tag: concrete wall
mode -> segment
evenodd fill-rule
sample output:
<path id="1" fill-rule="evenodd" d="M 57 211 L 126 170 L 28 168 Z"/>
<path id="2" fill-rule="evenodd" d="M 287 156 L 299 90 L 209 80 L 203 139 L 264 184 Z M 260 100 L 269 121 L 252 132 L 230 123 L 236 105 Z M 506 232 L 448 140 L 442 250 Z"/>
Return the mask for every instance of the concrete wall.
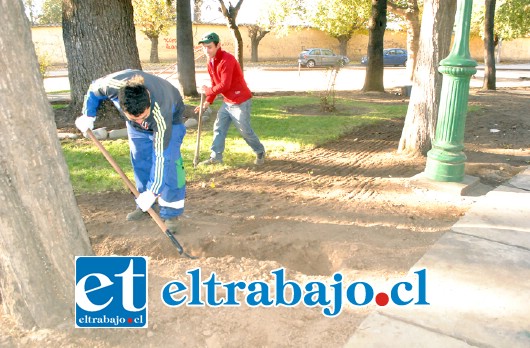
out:
<path id="1" fill-rule="evenodd" d="M 339 52 L 337 40 L 320 31 L 306 28 L 289 32 L 287 36 L 279 37 L 271 33 L 265 36 L 259 44 L 259 61 L 274 60 L 291 60 L 295 65 L 299 53 L 303 48 L 316 47 L 332 48 L 337 54 Z M 61 27 L 33 27 L 32 32 L 33 41 L 39 54 L 46 54 L 52 64 L 67 64 L 63 43 Z M 503 42 L 501 48 L 501 61 L 530 61 L 530 37 L 511 41 Z M 225 25 L 198 24 L 193 26 L 194 43 L 197 43 L 203 34 L 212 30 L 219 34 L 223 47 L 230 52 L 234 52 L 234 44 L 231 34 Z M 167 34 L 159 37 L 159 57 L 161 61 L 176 62 L 176 28 L 172 27 Z M 362 55 L 366 54 L 368 42 L 368 36 L 359 34 L 353 36 L 348 45 L 348 55 L 354 64 L 359 62 Z M 136 37 L 141 61 L 148 62 L 151 48 L 151 41 L 137 29 Z M 406 48 L 406 33 L 387 31 L 385 35 L 385 47 L 401 47 Z M 483 62 L 483 42 L 479 37 L 473 37 L 470 43 L 471 56 L 479 62 Z M 250 39 L 244 26 L 240 28 L 244 44 L 244 58 L 249 61 L 251 54 Z M 202 59 L 197 64 L 204 64 Z"/>

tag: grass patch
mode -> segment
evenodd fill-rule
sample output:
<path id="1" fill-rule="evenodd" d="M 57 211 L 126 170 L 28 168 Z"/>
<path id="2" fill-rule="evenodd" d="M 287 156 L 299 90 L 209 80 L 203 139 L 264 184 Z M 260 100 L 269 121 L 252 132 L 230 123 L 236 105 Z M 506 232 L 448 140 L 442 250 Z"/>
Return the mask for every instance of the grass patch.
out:
<path id="1" fill-rule="evenodd" d="M 407 104 L 393 105 L 371 103 L 337 97 L 336 104 L 338 111 L 333 113 L 322 113 L 318 112 L 320 100 L 318 96 L 253 97 L 252 115 L 251 124 L 266 148 L 268 157 L 274 157 L 293 152 L 309 149 L 335 139 L 357 127 L 372 124 L 394 118 L 402 118 L 406 115 Z M 85 139 L 63 141 L 63 147 L 75 192 L 98 192 L 112 190 L 126 190 L 119 177 L 91 142 Z M 187 181 L 203 180 L 207 175 L 227 169 L 252 164 L 255 155 L 238 133 L 232 125 L 228 133 L 223 165 L 192 168 L 196 142 L 196 129 L 189 130 L 182 146 L 182 153 L 185 165 Z M 127 140 L 103 141 L 104 145 L 132 181 L 133 175 L 129 157 L 129 149 Z M 212 142 L 212 122 L 208 122 L 203 129 L 201 137 L 201 161 L 209 157 L 209 148 Z M 213 105 L 215 112 L 220 104 Z"/>
<path id="2" fill-rule="evenodd" d="M 68 107 L 68 104 L 58 103 L 59 104 L 52 103 L 51 105 L 53 110 L 56 110 L 66 108 Z"/>

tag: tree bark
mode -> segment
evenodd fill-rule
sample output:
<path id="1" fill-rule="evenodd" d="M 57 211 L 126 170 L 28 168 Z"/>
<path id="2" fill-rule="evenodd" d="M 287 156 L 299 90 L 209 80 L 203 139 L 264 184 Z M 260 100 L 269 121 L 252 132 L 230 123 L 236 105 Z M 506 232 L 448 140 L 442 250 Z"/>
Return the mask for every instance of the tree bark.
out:
<path id="1" fill-rule="evenodd" d="M 96 79 L 113 72 L 129 68 L 142 69 L 137 48 L 133 15 L 133 9 L 131 1 L 117 0 L 63 0 L 63 37 L 68 65 L 68 70 L 71 93 L 70 111 L 73 119 L 80 114 L 84 96 L 91 82 Z"/>
<path id="2" fill-rule="evenodd" d="M 434 138 L 439 106 L 442 81 L 442 74 L 438 72 L 439 62 L 449 54 L 452 31 L 456 10 L 456 0 L 432 0 L 425 2 L 421 28 L 420 39 L 417 62 L 412 83 L 412 92 L 399 145 L 398 152 L 407 153 L 413 155 L 426 155 Z"/>
<path id="3" fill-rule="evenodd" d="M 159 63 L 158 46 L 159 36 L 148 36 L 151 42 L 150 59 L 150 63 Z"/>
<path id="4" fill-rule="evenodd" d="M 383 57 L 384 35 L 386 27 L 386 22 L 387 0 L 372 0 L 372 12 L 369 32 L 368 55 L 368 64 L 366 70 L 365 82 L 363 87 L 363 91 L 377 91 L 384 92 L 384 81 L 383 83 L 384 74 Z"/>
<path id="5" fill-rule="evenodd" d="M 227 25 L 231 32 L 235 41 L 236 41 L 235 50 L 234 54 L 240 64 L 242 71 L 244 66 L 243 61 L 243 42 L 242 37 L 236 22 L 237 15 L 240 8 L 244 0 L 239 0 L 235 7 L 230 4 L 228 10 L 226 7 L 223 0 L 219 0 L 220 6 L 219 11 L 223 14 L 227 21 Z"/>
<path id="6" fill-rule="evenodd" d="M 485 67 L 483 85 L 482 89 L 487 90 L 496 90 L 496 78 L 495 55 L 495 46 L 494 23 L 496 0 L 486 0 L 485 3 L 484 37 L 484 53 Z"/>
<path id="7" fill-rule="evenodd" d="M 181 91 L 184 96 L 190 97 L 194 97 L 198 96 L 195 74 L 195 61 L 194 54 L 193 33 L 191 15 L 191 5 L 189 0 L 177 0 L 177 31 L 176 35 L 177 41 L 177 61 L 178 79 Z"/>
<path id="8" fill-rule="evenodd" d="M 258 57 L 258 49 L 260 41 L 271 31 L 263 29 L 260 26 L 256 25 L 249 25 L 247 26 L 248 32 L 248 34 L 251 40 L 251 61 L 254 62 L 258 62 L 259 58 Z"/>
<path id="9" fill-rule="evenodd" d="M 347 53 L 348 53 L 347 49 L 348 43 L 351 38 L 351 35 L 342 35 L 336 38 L 339 42 L 339 54 L 347 57 Z"/>
<path id="10" fill-rule="evenodd" d="M 0 229 L 2 237 L 0 241 L 0 292 L 3 309 L 22 329 L 41 328 L 52 328 L 64 322 L 72 326 L 74 290 L 73 283 L 75 255 L 93 255 L 90 244 L 70 183 L 68 170 L 57 136 L 53 114 L 46 96 L 38 68 L 38 63 L 31 37 L 29 23 L 24 13 L 21 1 L 0 1 L 0 19 L 4 25 L 0 35 L 0 46 L 5 48 L 0 56 L 0 99 L 2 103 L 3 128 L 0 142 Z"/>

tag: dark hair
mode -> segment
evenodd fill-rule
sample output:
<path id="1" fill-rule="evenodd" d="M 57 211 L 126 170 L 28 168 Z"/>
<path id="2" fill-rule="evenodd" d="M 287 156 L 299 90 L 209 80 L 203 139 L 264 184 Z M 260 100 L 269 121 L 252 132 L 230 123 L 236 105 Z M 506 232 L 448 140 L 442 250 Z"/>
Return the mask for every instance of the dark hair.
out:
<path id="1" fill-rule="evenodd" d="M 126 83 L 126 85 L 120 89 L 118 97 L 122 111 L 126 112 L 134 116 L 138 116 L 142 114 L 148 107 L 149 109 L 151 103 L 149 93 L 145 86 L 143 77 L 136 75 Z"/>

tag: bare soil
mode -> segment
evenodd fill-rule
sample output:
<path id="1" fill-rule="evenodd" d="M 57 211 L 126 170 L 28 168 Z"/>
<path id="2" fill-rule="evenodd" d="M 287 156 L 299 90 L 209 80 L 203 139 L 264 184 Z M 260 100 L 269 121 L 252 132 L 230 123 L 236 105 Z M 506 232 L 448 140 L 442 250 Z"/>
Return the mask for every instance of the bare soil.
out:
<path id="1" fill-rule="evenodd" d="M 301 283 L 313 280 L 328 280 L 336 271 L 343 274 L 345 283 L 362 280 L 376 284 L 401 278 L 418 260 L 469 208 L 476 199 L 527 167 L 530 162 L 530 89 L 508 89 L 495 92 L 471 91 L 470 105 L 479 105 L 481 110 L 468 113 L 465 137 L 467 160 L 466 173 L 480 178 L 481 184 L 469 196 L 457 197 L 420 192 L 407 184 L 409 178 L 423 171 L 425 158 L 410 158 L 396 153 L 404 120 L 389 121 L 379 125 L 360 128 L 337 140 L 311 150 L 268 159 L 264 166 L 234 169 L 188 185 L 187 205 L 177 237 L 189 253 L 200 257 L 197 261 L 181 258 L 168 239 L 150 219 L 130 223 L 124 219 L 127 212 L 135 208 L 131 195 L 115 192 L 80 195 L 77 199 L 96 255 L 149 255 L 149 328 L 116 330 L 73 329 L 73 321 L 61 329 L 24 331 L 17 329 L 3 316 L 1 324 L 0 345 L 95 347 L 126 346 L 133 347 L 181 345 L 189 347 L 299 346 L 316 347 L 338 347 L 344 344 L 373 307 L 347 308 L 337 317 L 332 319 L 323 316 L 320 308 L 297 307 L 293 308 L 214 308 L 166 307 L 158 295 L 163 285 L 170 280 L 187 280 L 186 271 L 200 267 L 204 276 L 214 271 L 222 281 L 271 279 L 270 270 L 285 266 L 289 278 Z M 406 99 L 391 93 L 381 94 L 347 93 L 351 98 L 379 103 L 407 103 Z"/>

